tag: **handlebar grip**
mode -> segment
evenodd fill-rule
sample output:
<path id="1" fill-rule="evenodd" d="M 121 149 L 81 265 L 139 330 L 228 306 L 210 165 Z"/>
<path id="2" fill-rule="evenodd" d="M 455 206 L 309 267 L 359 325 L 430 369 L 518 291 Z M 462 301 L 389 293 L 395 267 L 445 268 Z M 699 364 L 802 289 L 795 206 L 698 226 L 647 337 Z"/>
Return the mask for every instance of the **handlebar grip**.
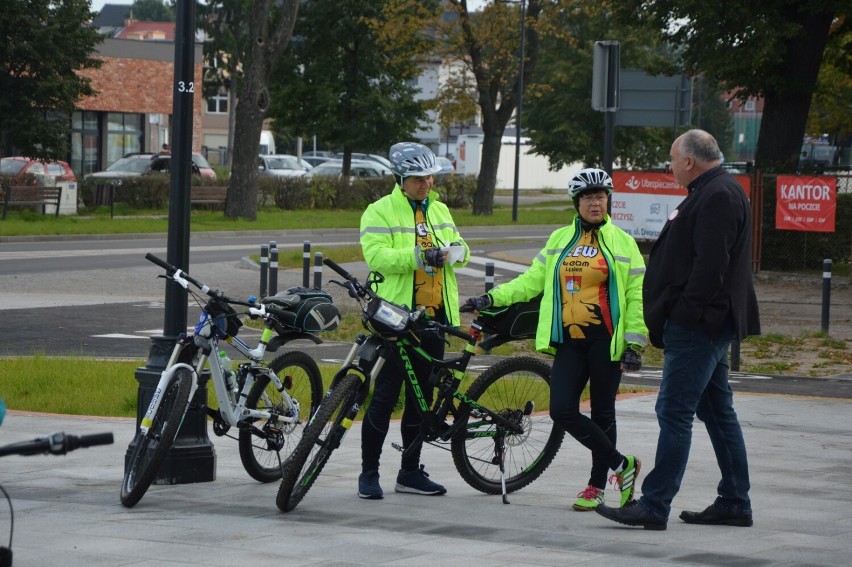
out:
<path id="1" fill-rule="evenodd" d="M 73 448 L 82 448 L 100 445 L 104 445 L 113 444 L 114 440 L 113 432 L 104 432 L 95 434 L 79 436 L 80 437 L 69 436 L 71 440 L 69 443 L 69 450 L 73 450 Z M 76 446 L 72 448 L 70 445 L 74 444 L 76 440 Z"/>
<path id="2" fill-rule="evenodd" d="M 170 274 L 175 273 L 178 269 L 167 262 L 154 255 L 148 252 L 145 257 L 147 260 L 161 267 L 166 270 Z"/>
<path id="3" fill-rule="evenodd" d="M 328 266 L 342 277 L 347 280 L 352 280 L 353 276 L 346 270 L 340 266 L 335 262 L 329 258 L 325 258 L 323 261 L 324 264 Z"/>

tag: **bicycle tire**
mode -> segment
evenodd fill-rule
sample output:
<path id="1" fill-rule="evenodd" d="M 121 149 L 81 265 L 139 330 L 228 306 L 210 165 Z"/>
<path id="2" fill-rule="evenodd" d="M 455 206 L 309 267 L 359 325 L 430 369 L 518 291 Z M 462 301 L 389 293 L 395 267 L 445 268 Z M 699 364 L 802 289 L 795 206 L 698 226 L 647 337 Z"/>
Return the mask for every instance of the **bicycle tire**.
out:
<path id="1" fill-rule="evenodd" d="M 193 379 L 190 370 L 180 367 L 174 374 L 162 395 L 162 399 L 147 434 L 143 436 L 138 431 L 134 439 L 135 447 L 127 464 L 122 484 L 120 497 L 122 505 L 129 508 L 135 506 L 142 498 L 152 483 L 168 451 L 174 442 L 188 406 L 190 391 Z"/>
<path id="2" fill-rule="evenodd" d="M 564 437 L 564 430 L 551 421 L 549 414 L 541 415 L 550 408 L 550 366 L 542 360 L 528 356 L 516 356 L 498 362 L 480 375 L 466 393 L 467 397 L 504 416 L 511 414 L 523 423 L 524 431 L 521 435 L 507 435 L 504 464 L 506 492 L 510 493 L 525 487 L 539 477 L 552 462 L 560 447 Z M 454 436 L 451 442 L 451 450 L 456 468 L 462 477 L 471 487 L 488 494 L 502 494 L 499 465 L 496 461 L 494 437 L 489 435 L 495 430 L 494 424 L 484 420 L 478 425 L 469 423 L 475 416 L 468 415 L 466 427 Z M 528 402 L 535 402 L 533 415 L 523 415 Z"/>
<path id="3" fill-rule="evenodd" d="M 349 427 L 342 424 L 349 410 L 355 402 L 362 381 L 358 375 L 348 374 L 329 392 L 305 430 L 298 446 L 285 465 L 281 484 L 277 495 L 276 504 L 281 511 L 286 512 L 292 511 L 309 491 L 333 452 L 339 445 Z"/>
<path id="4" fill-rule="evenodd" d="M 281 480 L 283 464 L 298 444 L 310 417 L 319 406 L 323 393 L 322 377 L 319 367 L 311 357 L 301 351 L 283 353 L 268 364 L 288 389 L 288 394 L 300 403 L 299 420 L 296 424 L 284 424 L 276 438 L 264 439 L 260 438 L 247 429 L 240 429 L 238 439 L 240 458 L 245 469 L 252 478 L 260 482 L 266 483 Z M 268 377 L 262 374 L 254 384 L 246 400 L 246 409 L 268 409 L 260 394 L 266 392 L 273 407 L 282 402 L 283 397 Z M 258 426 L 261 430 L 266 424 Z"/>

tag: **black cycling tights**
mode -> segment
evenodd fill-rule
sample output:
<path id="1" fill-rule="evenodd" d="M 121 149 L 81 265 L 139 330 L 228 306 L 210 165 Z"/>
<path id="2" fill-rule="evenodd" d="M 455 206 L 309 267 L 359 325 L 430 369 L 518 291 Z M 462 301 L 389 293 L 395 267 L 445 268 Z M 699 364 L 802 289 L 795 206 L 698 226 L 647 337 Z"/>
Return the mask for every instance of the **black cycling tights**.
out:
<path id="1" fill-rule="evenodd" d="M 362 471 L 378 469 L 382 446 L 388 431 L 391 414 L 399 399 L 405 371 L 401 359 L 397 356 L 389 357 L 376 380 L 371 402 L 365 413 L 362 428 Z M 402 457 L 401 469 L 406 470 L 414 470 L 419 466 L 422 443 L 419 439 L 422 421 L 416 409 L 417 402 L 413 394 L 406 390 L 405 405 L 401 422 L 402 445 L 406 450 Z M 427 387 L 427 381 L 431 373 L 431 364 L 412 354 L 411 359 L 412 366 L 417 377 L 427 404 L 431 405 L 432 397 L 432 388 Z M 443 359 L 445 345 L 443 337 L 433 333 L 423 333 L 421 345 L 425 351 L 435 358 Z"/>
<path id="2" fill-rule="evenodd" d="M 598 339 L 571 339 L 558 347 L 552 369 L 550 417 L 578 441 L 592 451 L 592 466 L 589 484 L 601 489 L 605 488 L 608 471 L 619 466 L 623 457 L 616 449 L 617 431 L 615 413 L 615 400 L 621 377 L 620 363 L 611 361 L 609 353 L 611 338 Z M 579 411 L 580 397 L 587 383 L 590 383 L 591 419 Z"/>

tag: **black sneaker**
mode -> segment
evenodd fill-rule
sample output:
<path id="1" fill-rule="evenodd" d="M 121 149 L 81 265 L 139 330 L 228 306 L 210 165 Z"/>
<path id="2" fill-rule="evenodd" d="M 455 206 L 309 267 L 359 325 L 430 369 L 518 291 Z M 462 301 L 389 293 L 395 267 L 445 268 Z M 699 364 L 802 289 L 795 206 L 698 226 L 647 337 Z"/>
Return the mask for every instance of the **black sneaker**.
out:
<path id="1" fill-rule="evenodd" d="M 442 495 L 446 493 L 446 488 L 428 479 L 428 475 L 424 469 L 424 465 L 420 465 L 420 468 L 410 471 L 400 470 L 398 474 L 395 491 L 402 493 L 409 493 L 425 495 Z"/>
<path id="2" fill-rule="evenodd" d="M 366 499 L 383 499 L 383 492 L 379 484 L 379 475 L 378 470 L 369 470 L 360 474 L 358 482 L 358 497 Z"/>

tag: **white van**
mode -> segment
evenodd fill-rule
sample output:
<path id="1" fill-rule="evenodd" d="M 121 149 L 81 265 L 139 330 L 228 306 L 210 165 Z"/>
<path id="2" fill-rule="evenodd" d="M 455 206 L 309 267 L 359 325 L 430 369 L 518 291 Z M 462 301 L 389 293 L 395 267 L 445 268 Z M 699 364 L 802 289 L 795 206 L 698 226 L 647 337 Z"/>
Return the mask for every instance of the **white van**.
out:
<path id="1" fill-rule="evenodd" d="M 272 155 L 276 154 L 275 142 L 271 131 L 267 130 L 262 130 L 261 132 L 260 139 L 259 154 L 264 155 Z"/>

